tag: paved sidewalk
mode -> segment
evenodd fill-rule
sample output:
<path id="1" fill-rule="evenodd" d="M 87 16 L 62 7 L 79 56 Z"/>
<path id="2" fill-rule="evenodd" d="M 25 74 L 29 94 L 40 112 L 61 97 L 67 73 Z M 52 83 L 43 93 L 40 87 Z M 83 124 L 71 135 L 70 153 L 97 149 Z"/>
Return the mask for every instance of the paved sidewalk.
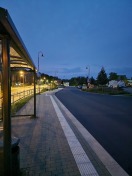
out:
<path id="1" fill-rule="evenodd" d="M 13 130 L 12 131 L 13 135 L 19 138 L 20 138 L 20 161 L 21 175 L 28 176 L 63 176 L 79 176 L 80 174 L 74 159 L 71 152 L 70 148 L 68 144 L 65 136 L 52 104 L 49 96 L 44 95 L 46 94 L 42 94 L 37 96 L 37 114 L 38 118 L 34 119 L 30 119 L 26 117 L 24 118 L 17 118 L 12 121 Z M 23 111 L 32 111 L 33 105 L 32 107 L 30 102 L 29 106 L 27 105 L 24 109 L 23 107 Z"/>
<path id="2" fill-rule="evenodd" d="M 60 106 L 52 92 L 48 92 L 37 96 L 37 118 L 21 117 L 14 118 L 12 121 L 12 134 L 16 137 L 20 138 L 20 162 L 21 176 L 81 176 L 79 175 L 88 176 L 109 176 L 111 175 L 98 158 L 89 145 L 83 137 L 78 130 L 67 117 L 69 117 Z M 28 114 L 33 112 L 33 102 L 31 99 L 19 112 L 19 114 L 28 113 Z"/>

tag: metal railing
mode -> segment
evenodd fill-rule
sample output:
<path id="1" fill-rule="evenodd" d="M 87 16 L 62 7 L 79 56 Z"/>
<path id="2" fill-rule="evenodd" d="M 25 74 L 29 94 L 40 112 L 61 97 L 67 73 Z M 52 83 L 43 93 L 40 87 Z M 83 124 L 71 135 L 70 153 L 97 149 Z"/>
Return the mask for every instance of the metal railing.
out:
<path id="1" fill-rule="evenodd" d="M 34 94 L 34 89 L 27 89 L 29 90 L 20 91 L 22 92 L 17 92 L 13 94 L 11 94 L 11 103 L 12 105 L 27 97 L 28 97 Z M 2 118 L 2 105 L 3 99 L 2 101 L 3 97 L 1 95 L 0 100 L 0 122 Z M 42 88 L 40 88 L 40 91 L 39 88 L 36 88 L 36 93 L 39 93 L 39 91 L 41 92 L 42 90 Z"/>
<path id="2" fill-rule="evenodd" d="M 21 92 L 17 92 L 17 93 L 11 95 L 11 104 L 13 104 L 21 100 L 22 99 L 23 99 L 34 94 L 34 89 L 29 89 L 31 90 L 25 90 Z M 36 92 L 37 94 L 37 91 Z"/>
<path id="3" fill-rule="evenodd" d="M 13 104 L 21 100 L 22 99 L 23 99 L 30 96 L 34 94 L 34 89 L 30 89 L 26 90 L 12 94 L 11 95 L 11 104 Z M 0 97 L 0 110 L 2 107 L 2 101 L 3 97 Z M 38 89 L 40 88 L 36 88 L 36 93 L 39 93 L 39 90 L 41 93 L 42 89 L 43 88 Z"/>

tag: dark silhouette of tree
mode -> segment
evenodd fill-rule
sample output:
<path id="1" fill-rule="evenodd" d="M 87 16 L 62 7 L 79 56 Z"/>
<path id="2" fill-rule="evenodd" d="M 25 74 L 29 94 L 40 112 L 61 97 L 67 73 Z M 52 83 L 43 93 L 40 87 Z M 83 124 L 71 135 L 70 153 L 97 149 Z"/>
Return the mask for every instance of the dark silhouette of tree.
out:
<path id="1" fill-rule="evenodd" d="M 105 71 L 104 67 L 102 67 L 100 72 L 98 74 L 97 79 L 97 83 L 100 85 L 106 85 L 108 81 L 107 75 Z"/>
<path id="2" fill-rule="evenodd" d="M 96 84 L 96 80 L 92 77 L 90 79 L 90 84 L 95 85 Z"/>
<path id="3" fill-rule="evenodd" d="M 118 77 L 117 73 L 113 72 L 112 72 L 110 73 L 109 74 L 109 80 L 118 80 Z"/>
<path id="4" fill-rule="evenodd" d="M 119 75 L 118 78 L 119 80 L 123 80 L 123 81 L 127 80 L 127 79 L 126 75 Z"/>
<path id="5" fill-rule="evenodd" d="M 86 77 L 74 77 L 69 80 L 70 81 L 70 85 L 76 86 L 80 85 L 87 84 L 87 82 Z"/>

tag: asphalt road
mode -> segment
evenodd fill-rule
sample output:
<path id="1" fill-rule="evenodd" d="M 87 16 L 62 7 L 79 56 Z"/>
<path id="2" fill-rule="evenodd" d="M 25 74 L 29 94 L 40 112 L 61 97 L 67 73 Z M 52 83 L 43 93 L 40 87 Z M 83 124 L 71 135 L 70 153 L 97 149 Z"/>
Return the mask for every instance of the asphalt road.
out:
<path id="1" fill-rule="evenodd" d="M 130 175 L 132 175 L 132 97 L 103 95 L 90 93 L 86 92 L 83 92 L 76 88 L 70 87 L 66 88 L 61 91 L 57 92 L 56 95 L 59 99 L 70 111 L 96 139 L 110 154 L 123 168 Z"/>
<path id="2" fill-rule="evenodd" d="M 132 94 L 132 87 L 128 87 L 123 89 L 125 90 L 125 91 Z"/>

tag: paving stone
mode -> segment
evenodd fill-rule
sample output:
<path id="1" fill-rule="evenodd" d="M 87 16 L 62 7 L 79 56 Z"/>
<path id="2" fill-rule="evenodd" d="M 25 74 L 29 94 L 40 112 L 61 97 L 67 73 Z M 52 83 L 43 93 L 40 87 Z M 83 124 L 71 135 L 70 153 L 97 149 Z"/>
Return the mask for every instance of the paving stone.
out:
<path id="1" fill-rule="evenodd" d="M 61 126 L 52 104 L 50 98 L 44 94 L 37 96 L 37 117 L 39 117 L 35 119 L 23 118 L 15 118 L 12 122 L 12 132 L 14 136 L 20 138 L 20 160 L 21 176 L 40 176 L 38 175 L 47 176 L 72 176 L 77 175 L 75 176 L 80 176 L 80 173 L 75 162 L 68 144 Z M 24 114 L 26 112 L 33 112 L 33 105 L 32 100 L 18 113 Z"/>

